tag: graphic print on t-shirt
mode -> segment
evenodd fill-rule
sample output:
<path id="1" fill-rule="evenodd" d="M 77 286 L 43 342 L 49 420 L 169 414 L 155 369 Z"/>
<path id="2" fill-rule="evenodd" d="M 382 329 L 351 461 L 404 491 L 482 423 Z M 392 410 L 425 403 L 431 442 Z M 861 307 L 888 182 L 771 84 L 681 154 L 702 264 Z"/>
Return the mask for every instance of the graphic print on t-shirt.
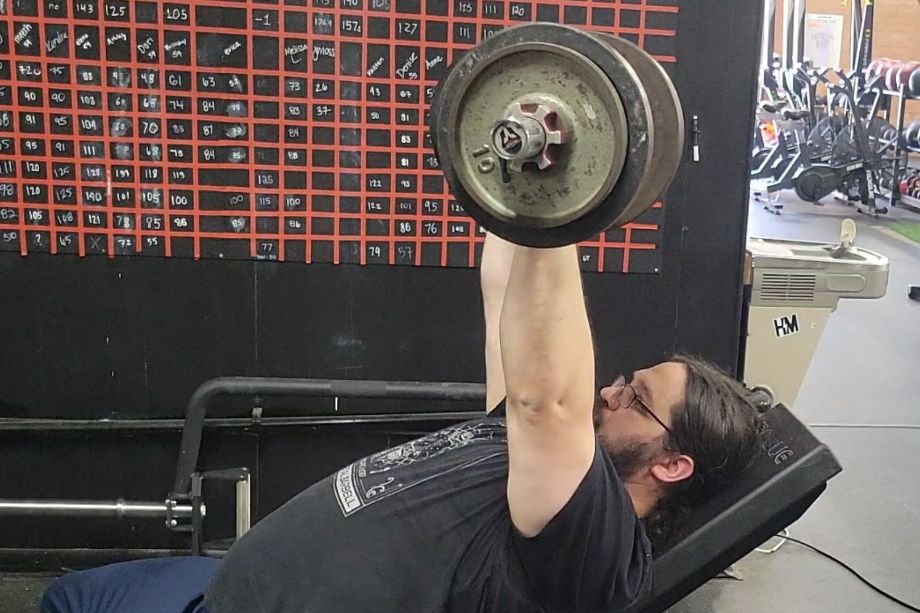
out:
<path id="1" fill-rule="evenodd" d="M 339 471 L 333 481 L 336 498 L 343 513 L 347 517 L 372 504 L 432 479 L 476 464 L 501 453 L 505 453 L 504 448 L 485 455 L 474 453 L 452 453 L 452 457 L 442 457 L 449 453 L 470 448 L 474 443 L 492 440 L 505 437 L 504 425 L 493 421 L 474 421 L 456 425 L 362 459 Z"/>

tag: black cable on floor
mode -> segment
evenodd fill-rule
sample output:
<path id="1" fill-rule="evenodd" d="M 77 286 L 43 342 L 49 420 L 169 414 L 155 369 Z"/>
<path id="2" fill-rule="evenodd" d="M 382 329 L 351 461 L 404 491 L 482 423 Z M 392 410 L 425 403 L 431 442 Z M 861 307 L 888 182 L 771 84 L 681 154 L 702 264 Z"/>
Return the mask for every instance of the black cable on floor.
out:
<path id="1" fill-rule="evenodd" d="M 790 537 L 782 537 L 782 535 L 776 535 L 782 538 L 808 548 L 838 564 L 847 570 L 863 583 L 879 594 L 901 606 L 911 611 L 920 613 L 920 608 L 907 603 L 888 593 L 873 584 L 852 568 L 842 561 L 812 545 L 800 540 Z"/>

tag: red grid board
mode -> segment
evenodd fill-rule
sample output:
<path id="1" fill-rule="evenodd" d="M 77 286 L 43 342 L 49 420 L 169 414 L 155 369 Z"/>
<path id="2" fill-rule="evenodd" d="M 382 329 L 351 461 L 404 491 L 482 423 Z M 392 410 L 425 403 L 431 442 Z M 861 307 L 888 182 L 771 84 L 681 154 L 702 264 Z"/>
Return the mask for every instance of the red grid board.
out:
<path id="1" fill-rule="evenodd" d="M 0 246 L 0 250 L 81 254 L 249 257 L 309 262 L 475 266 L 483 234 L 450 197 L 424 132 L 430 93 L 456 52 L 471 48 L 483 35 L 522 21 L 545 20 L 570 23 L 631 38 L 664 63 L 673 63 L 677 4 L 594 0 L 545 3 L 535 0 L 307 0 L 260 2 L 221 1 L 160 3 L 119 0 L 0 0 Z M 659 265 L 661 204 L 624 229 L 606 233 L 582 245 L 582 264 L 587 271 L 651 272 Z"/>

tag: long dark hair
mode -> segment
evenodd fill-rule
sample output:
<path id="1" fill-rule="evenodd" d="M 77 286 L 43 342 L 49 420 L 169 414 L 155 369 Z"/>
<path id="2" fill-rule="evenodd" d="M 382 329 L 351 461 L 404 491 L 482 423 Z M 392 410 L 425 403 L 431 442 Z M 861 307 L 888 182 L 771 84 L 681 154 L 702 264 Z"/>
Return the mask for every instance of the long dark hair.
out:
<path id="1" fill-rule="evenodd" d="M 743 386 L 714 365 L 699 358 L 683 355 L 674 355 L 669 360 L 685 364 L 687 376 L 683 405 L 672 412 L 671 432 L 664 441 L 665 448 L 692 456 L 694 463 L 694 473 L 689 479 L 670 486 L 653 511 L 645 519 L 645 526 L 655 554 L 660 554 L 683 536 L 686 520 L 690 513 L 713 495 L 735 480 L 751 463 L 758 449 L 761 429 L 758 411 L 748 392 Z"/>

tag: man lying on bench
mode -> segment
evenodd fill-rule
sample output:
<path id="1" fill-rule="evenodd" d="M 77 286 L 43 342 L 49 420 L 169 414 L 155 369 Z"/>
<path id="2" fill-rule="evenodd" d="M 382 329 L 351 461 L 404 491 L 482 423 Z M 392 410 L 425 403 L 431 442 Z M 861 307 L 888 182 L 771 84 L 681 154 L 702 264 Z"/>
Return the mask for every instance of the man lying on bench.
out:
<path id="1" fill-rule="evenodd" d="M 492 414 L 453 426 L 358 461 L 310 487 L 264 519 L 234 545 L 221 565 L 210 565 L 180 594 L 158 576 L 171 573 L 161 560 L 133 563 L 73 574 L 60 579 L 46 592 L 41 609 L 47 613 L 178 613 L 184 611 L 263 613 L 415 613 L 619 611 L 644 596 L 650 589 L 653 552 L 678 534 L 682 517 L 733 481 L 751 461 L 758 447 L 759 416 L 740 385 L 703 361 L 681 357 L 619 377 L 596 392 L 592 337 L 583 296 L 576 247 L 533 249 L 511 245 L 491 235 L 486 241 L 481 272 L 486 324 L 487 402 Z M 189 565 L 194 558 L 171 562 Z"/>

